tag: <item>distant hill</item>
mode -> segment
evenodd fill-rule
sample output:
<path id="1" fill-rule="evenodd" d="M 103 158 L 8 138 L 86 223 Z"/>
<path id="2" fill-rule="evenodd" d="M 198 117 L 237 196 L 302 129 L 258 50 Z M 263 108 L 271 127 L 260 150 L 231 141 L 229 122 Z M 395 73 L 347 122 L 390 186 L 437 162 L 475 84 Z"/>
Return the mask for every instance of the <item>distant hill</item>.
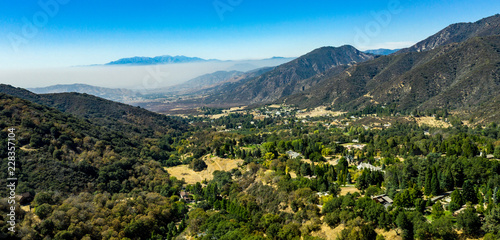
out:
<path id="1" fill-rule="evenodd" d="M 246 82 L 262 75 L 273 70 L 275 68 L 273 67 L 263 67 L 265 68 L 261 68 L 246 72 L 240 75 L 237 75 L 224 81 L 219 82 L 216 84 L 209 86 L 207 86 L 202 89 L 196 91 L 192 91 L 191 94 L 196 95 L 203 95 L 217 93 L 218 91 L 222 91 L 224 89 L 231 89 L 241 83 Z"/>
<path id="2" fill-rule="evenodd" d="M 137 93 L 127 89 L 119 89 L 99 87 L 83 84 L 68 84 L 64 85 L 55 85 L 46 87 L 36 88 L 28 88 L 28 90 L 33 92 L 37 94 L 60 93 L 73 92 L 80 93 L 84 93 L 96 96 L 110 100 L 115 101 L 121 102 L 125 102 L 132 97 L 137 96 Z"/>
<path id="3" fill-rule="evenodd" d="M 214 61 L 218 60 L 206 60 L 201 58 L 195 57 L 177 56 L 163 55 L 165 56 L 149 57 L 138 57 L 124 58 L 114 61 L 108 63 L 105 65 L 144 65 L 163 64 L 186 63 L 201 62 Z"/>
<path id="4" fill-rule="evenodd" d="M 249 71 L 260 67 L 267 66 L 275 66 L 293 60 L 294 58 L 275 57 L 271 58 L 264 59 L 244 60 L 229 60 L 207 59 L 200 58 L 196 57 L 176 56 L 164 55 L 165 56 L 149 57 L 136 57 L 124 58 L 104 64 L 107 65 L 146 65 L 167 64 L 190 63 L 202 63 L 209 62 L 230 63 L 234 62 L 234 65 L 224 70 L 228 71 Z"/>
<path id="5" fill-rule="evenodd" d="M 250 63 L 238 63 L 224 70 L 229 71 L 239 71 L 243 72 L 252 70 L 257 68 L 259 67 L 255 65 Z"/>
<path id="6" fill-rule="evenodd" d="M 389 55 L 398 51 L 402 49 L 386 49 L 380 48 L 382 49 L 371 50 L 367 50 L 363 52 L 377 55 Z"/>
<path id="7" fill-rule="evenodd" d="M 181 130 L 186 128 L 186 123 L 180 119 L 169 117 L 140 108 L 108 100 L 87 94 L 71 93 L 42 94 L 38 95 L 24 89 L 1 84 L 0 87 L 0 93 L 8 94 L 17 97 L 33 102 L 47 106 L 56 108 L 61 111 L 83 117 L 89 120 L 94 124 L 113 130 L 122 132 L 128 136 L 137 135 L 141 135 L 147 137 L 162 135 L 172 131 Z"/>
<path id="8" fill-rule="evenodd" d="M 169 87 L 164 90 L 169 93 L 183 93 L 197 91 L 209 86 L 217 84 L 228 80 L 234 78 L 238 77 L 244 74 L 244 72 L 236 71 L 218 71 L 213 73 L 203 75 L 187 81 L 181 84 Z"/>
<path id="9" fill-rule="evenodd" d="M 484 112 L 483 118 L 500 120 L 500 116 L 495 116 L 499 111 L 490 111 L 494 105 L 490 102 L 496 99 L 498 103 L 500 91 L 500 36 L 492 36 L 488 37 L 474 38 L 462 43 L 446 45 L 429 51 L 404 53 L 382 57 L 351 67 L 341 74 L 330 78 L 321 85 L 317 85 L 305 92 L 281 99 L 284 102 L 305 107 L 310 107 L 322 105 L 331 105 L 337 108 L 347 110 L 358 110 L 371 105 L 380 106 L 394 104 L 401 110 L 424 109 L 455 109 L 473 112 Z"/>
<path id="10" fill-rule="evenodd" d="M 374 59 L 375 55 L 364 53 L 351 46 L 336 47 L 324 47 L 315 50 L 290 62 L 281 65 L 268 72 L 254 78 L 248 79 L 231 84 L 217 90 L 215 93 L 203 100 L 203 103 L 212 104 L 224 104 L 228 103 L 237 104 L 247 104 L 261 102 L 268 102 L 299 92 L 303 91 L 317 83 L 305 80 L 317 75 L 321 75 L 328 72 L 332 74 L 336 72 L 340 72 L 348 66 Z"/>
<path id="11" fill-rule="evenodd" d="M 421 52 L 431 50 L 441 46 L 447 45 L 447 44 L 463 42 L 475 37 L 498 35 L 500 34 L 500 13 L 491 17 L 485 18 L 473 23 L 461 23 L 453 24 L 435 34 L 428 38 L 420 42 L 409 48 L 403 49 L 396 53 Z"/>

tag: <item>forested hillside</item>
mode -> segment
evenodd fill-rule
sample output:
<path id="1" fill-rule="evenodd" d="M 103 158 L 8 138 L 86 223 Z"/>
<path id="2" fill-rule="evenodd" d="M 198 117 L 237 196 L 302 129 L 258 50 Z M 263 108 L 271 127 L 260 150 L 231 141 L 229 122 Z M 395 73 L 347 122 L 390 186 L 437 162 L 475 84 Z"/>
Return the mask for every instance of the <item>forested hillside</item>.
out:
<path id="1" fill-rule="evenodd" d="M 167 198 L 179 192 L 183 183 L 169 177 L 162 167 L 171 157 L 175 163 L 175 155 L 166 154 L 173 149 L 169 146 L 175 142 L 174 137 L 183 134 L 172 129 L 171 135 L 165 135 L 160 139 L 143 139 L 140 133 L 130 139 L 131 133 L 125 133 L 91 123 L 78 117 L 60 111 L 0 93 L 1 109 L 0 124 L 2 129 L 1 136 L 1 145 L 6 146 L 7 128 L 15 128 L 17 153 L 16 172 L 18 179 L 18 194 L 29 192 L 35 194 L 35 215 L 41 219 L 33 222 L 32 215 L 20 213 L 26 224 L 18 230 L 24 236 L 33 239 L 54 236 L 58 239 L 76 238 L 81 239 L 87 235 L 94 239 L 101 239 L 107 234 L 113 235 L 113 231 L 105 233 L 118 212 L 128 217 L 120 220 L 119 224 L 114 226 L 114 231 L 123 233 L 122 237 L 146 236 L 150 237 L 152 233 L 143 234 L 137 226 L 147 225 L 159 234 L 167 234 L 170 230 L 162 227 L 173 221 L 180 221 L 187 211 L 186 206 Z M 7 163 L 1 165 L 1 183 L 5 186 L 7 177 Z M 124 210 L 129 207 L 140 206 L 139 211 L 133 212 Z M 146 202 L 126 203 L 127 199 L 142 199 Z M 7 148 L 1 148 L 0 153 L 3 160 L 7 155 Z M 7 233 L 8 224 L 2 224 L 2 234 Z M 146 217 L 137 224 L 133 218 L 142 219 L 141 216 Z M 5 187 L 1 192 L 3 197 L 7 195 Z M 7 206 L 7 201 L 2 201 L 2 209 Z M 105 203 L 108 208 L 105 212 L 102 208 Z M 99 192 L 103 193 L 98 196 L 91 195 Z M 96 204 L 98 199 L 103 205 Z M 20 225 L 24 221 L 19 217 Z M 156 213 L 158 218 L 150 214 Z"/>
<path id="2" fill-rule="evenodd" d="M 114 131 L 119 131 L 130 137 L 134 135 L 139 135 L 145 137 L 156 137 L 174 130 L 186 130 L 186 124 L 182 119 L 170 117 L 151 112 L 147 110 L 93 96 L 88 94 L 72 93 L 42 94 L 38 95 L 21 88 L 17 88 L 7 85 L 0 85 L 0 93 L 8 94 L 30 101 L 47 106 L 56 108 L 61 111 L 79 116 L 84 118 L 99 126 L 107 128 Z"/>

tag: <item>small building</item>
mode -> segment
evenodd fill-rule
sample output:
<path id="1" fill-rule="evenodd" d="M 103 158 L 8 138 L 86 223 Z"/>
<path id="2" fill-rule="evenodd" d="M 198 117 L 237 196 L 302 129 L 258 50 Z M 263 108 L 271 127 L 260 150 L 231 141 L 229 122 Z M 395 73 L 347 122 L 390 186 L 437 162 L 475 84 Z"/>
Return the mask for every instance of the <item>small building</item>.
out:
<path id="1" fill-rule="evenodd" d="M 383 195 L 373 196 L 372 199 L 377 202 L 383 205 L 384 205 L 385 208 L 387 208 L 393 204 L 393 201 L 388 195 L 384 194 Z"/>
<path id="2" fill-rule="evenodd" d="M 20 195 L 17 195 L 18 200 L 21 205 L 26 205 L 30 203 L 34 200 L 34 196 L 31 193 L 27 192 Z"/>
<path id="3" fill-rule="evenodd" d="M 181 200 L 182 198 L 185 202 L 189 203 L 193 201 L 192 200 L 189 195 L 189 193 L 185 191 L 181 191 L 180 194 Z"/>
<path id="4" fill-rule="evenodd" d="M 380 171 L 384 172 L 383 171 L 381 167 L 377 167 L 372 165 L 368 163 L 360 163 L 357 167 L 358 170 L 361 170 L 368 169 L 372 171 Z"/>
<path id="5" fill-rule="evenodd" d="M 298 157 L 299 157 L 303 156 L 299 153 L 289 150 L 289 151 L 286 152 L 286 153 L 289 157 L 290 159 L 294 159 Z"/>
<path id="6" fill-rule="evenodd" d="M 449 196 L 451 195 L 452 191 L 450 191 L 439 195 L 432 198 L 431 199 L 432 202 L 435 202 L 443 200 Z"/>

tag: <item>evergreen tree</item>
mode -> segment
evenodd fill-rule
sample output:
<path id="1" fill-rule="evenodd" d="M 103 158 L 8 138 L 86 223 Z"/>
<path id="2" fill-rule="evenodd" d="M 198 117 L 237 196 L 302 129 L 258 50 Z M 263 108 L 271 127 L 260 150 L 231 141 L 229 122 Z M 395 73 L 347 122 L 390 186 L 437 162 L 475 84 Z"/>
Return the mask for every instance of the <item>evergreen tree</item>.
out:
<path id="1" fill-rule="evenodd" d="M 458 225 L 463 231 L 466 236 L 470 236 L 474 237 L 476 236 L 480 233 L 481 227 L 481 221 L 479 217 L 476 212 L 476 209 L 472 206 L 468 206 L 464 211 L 457 216 L 457 223 Z"/>
<path id="2" fill-rule="evenodd" d="M 436 196 L 440 194 L 441 192 L 440 186 L 437 176 L 437 174 L 433 174 L 432 178 L 431 183 L 432 190 L 431 191 L 432 195 Z"/>
<path id="3" fill-rule="evenodd" d="M 396 219 L 396 223 L 398 227 L 402 230 L 403 234 L 402 235 L 403 240 L 410 240 L 414 239 L 413 227 L 413 223 L 409 220 L 405 212 L 400 212 L 397 217 Z"/>
<path id="4" fill-rule="evenodd" d="M 470 202 L 473 204 L 477 204 L 478 200 L 477 193 L 472 182 L 468 180 L 463 185 L 463 193 L 462 193 L 464 201 L 466 202 Z"/>
<path id="5" fill-rule="evenodd" d="M 427 168 L 427 170 L 425 176 L 424 194 L 428 196 L 432 193 L 432 172 L 430 168 Z"/>
<path id="6" fill-rule="evenodd" d="M 454 182 L 453 177 L 450 170 L 447 170 L 445 174 L 443 179 L 442 186 L 445 190 L 450 191 L 454 189 Z"/>
<path id="7" fill-rule="evenodd" d="M 500 231 L 500 208 L 498 207 L 494 207 L 486 216 L 484 220 L 484 224 L 482 227 L 483 230 L 488 233 L 498 234 Z"/>

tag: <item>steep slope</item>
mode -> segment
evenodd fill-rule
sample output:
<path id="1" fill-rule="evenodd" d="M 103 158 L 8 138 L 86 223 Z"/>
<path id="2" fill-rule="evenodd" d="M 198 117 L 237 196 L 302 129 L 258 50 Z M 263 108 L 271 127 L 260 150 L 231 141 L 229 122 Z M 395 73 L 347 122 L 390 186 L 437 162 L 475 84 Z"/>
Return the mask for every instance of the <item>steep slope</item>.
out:
<path id="1" fill-rule="evenodd" d="M 148 111 L 148 110 L 119 103 L 86 94 L 72 93 L 45 94 L 37 95 L 21 88 L 17 88 L 7 85 L 0 85 L 0 93 L 4 93 L 43 105 L 56 108 L 62 111 L 86 118 L 96 124 L 113 130 L 120 131 L 130 135 L 134 134 L 138 134 L 149 137 L 161 135 L 176 130 L 183 130 L 186 126 L 185 122 L 180 119 L 169 117 Z"/>
<path id="2" fill-rule="evenodd" d="M 269 72 L 255 78 L 229 85 L 204 100 L 205 103 L 219 103 L 246 104 L 262 102 L 269 102 L 295 93 L 300 92 L 317 83 L 308 81 L 309 78 L 329 72 L 333 73 L 335 68 L 343 69 L 348 65 L 363 62 L 374 59 L 375 55 L 363 53 L 351 46 L 336 47 L 325 47 L 317 49 L 288 63 L 279 66 Z"/>
<path id="3" fill-rule="evenodd" d="M 304 106 L 332 105 L 335 107 L 350 110 L 360 109 L 368 105 L 398 104 L 399 110 L 444 108 L 451 109 L 466 109 L 477 110 L 478 106 L 485 105 L 500 94 L 500 36 L 491 36 L 493 37 L 474 38 L 463 43 L 445 46 L 429 51 L 417 53 L 410 53 L 381 57 L 375 60 L 357 65 L 348 69 L 343 73 L 326 81 L 324 85 L 317 86 L 304 93 L 282 99 L 283 101 Z"/>
<path id="4" fill-rule="evenodd" d="M 93 86 L 85 84 L 66 84 L 62 85 L 55 85 L 46 87 L 36 88 L 28 88 L 27 90 L 31 91 L 37 94 L 60 93 L 73 92 L 80 93 L 84 93 L 96 96 L 110 100 L 114 101 L 123 102 L 128 99 L 137 95 L 137 93 L 127 89 L 120 89 L 108 88 Z"/>
<path id="5" fill-rule="evenodd" d="M 396 54 L 402 53 L 415 52 L 421 52 L 431 50 L 441 46 L 447 45 L 447 44 L 463 42 L 474 37 L 491 36 L 500 34 L 500 13 L 491 17 L 485 18 L 473 23 L 461 23 L 453 24 L 444 29 L 430 37 L 424 40 L 409 48 L 403 49 L 397 52 Z"/>

